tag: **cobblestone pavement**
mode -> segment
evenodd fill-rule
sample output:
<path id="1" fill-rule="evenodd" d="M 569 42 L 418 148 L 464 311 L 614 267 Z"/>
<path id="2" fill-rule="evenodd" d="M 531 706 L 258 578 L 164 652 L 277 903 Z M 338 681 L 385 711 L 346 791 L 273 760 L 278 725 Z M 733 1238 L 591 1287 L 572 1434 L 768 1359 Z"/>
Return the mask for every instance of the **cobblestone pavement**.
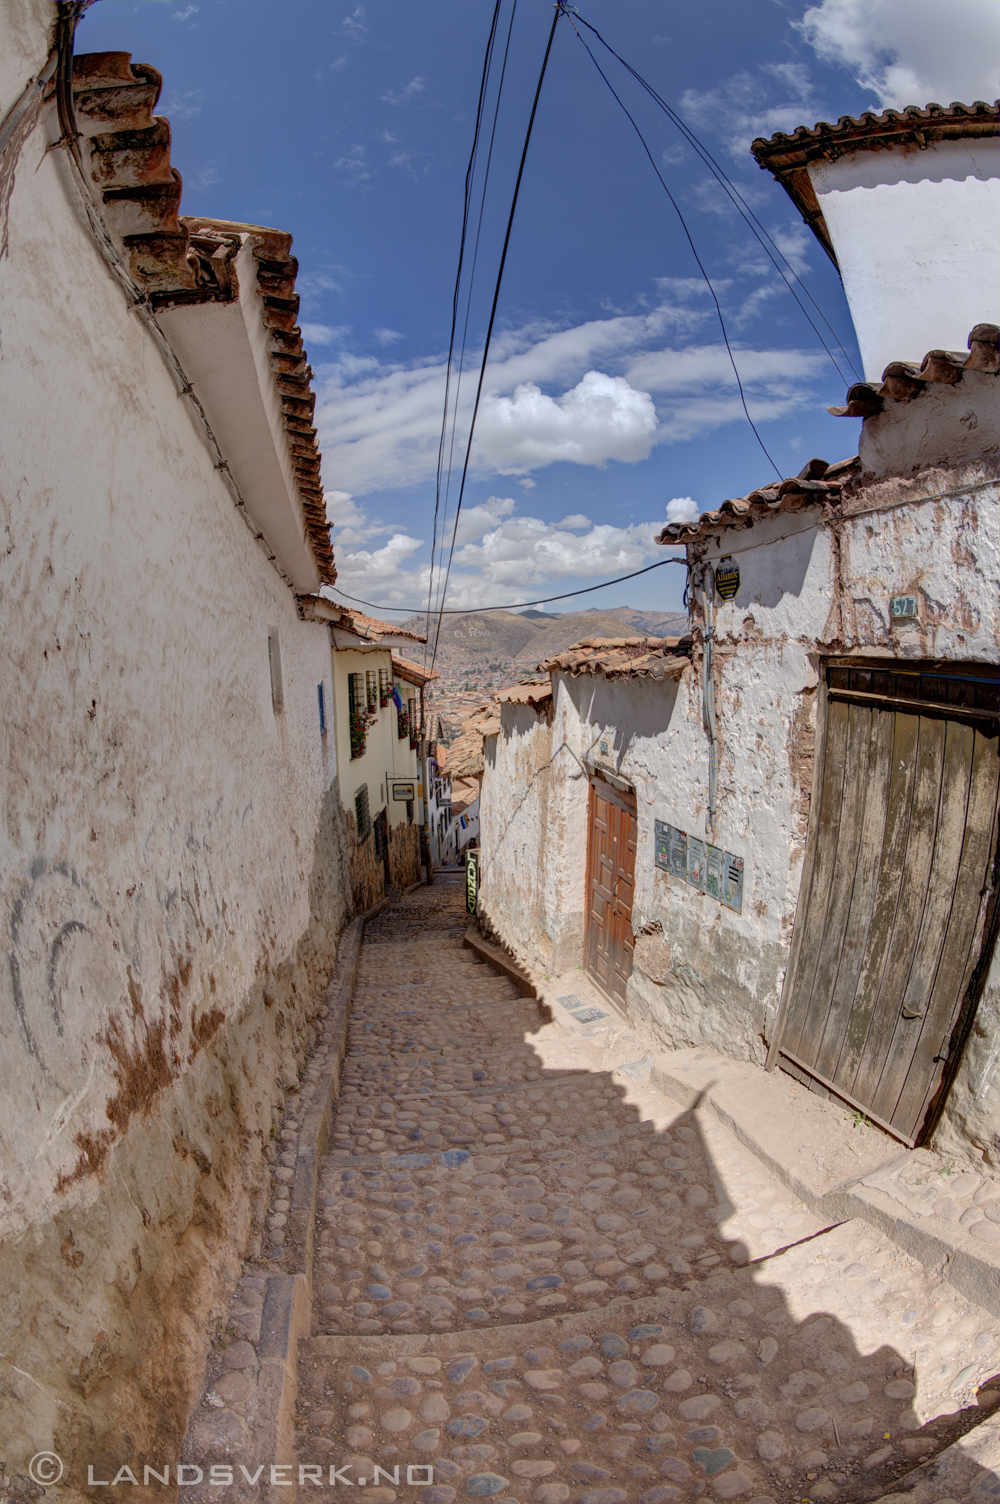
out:
<path id="1" fill-rule="evenodd" d="M 999 1335 L 995 1320 L 861 1221 L 828 1228 L 794 1199 L 726 1129 L 659 1096 L 637 1072 L 601 1070 L 594 1043 L 567 1033 L 463 947 L 462 890 L 443 884 L 418 890 L 369 922 L 359 962 L 348 1050 L 317 1212 L 312 1338 L 300 1344 L 297 1447 L 312 1497 L 338 1496 L 328 1483 L 331 1462 L 371 1500 L 496 1498 L 497 1504 L 658 1504 L 695 1498 L 828 1501 L 875 1497 L 902 1471 L 948 1444 L 967 1422 L 976 1387 L 993 1372 Z M 408 1468 L 434 1467 L 431 1487 L 406 1486 Z M 282 1237 L 281 1202 L 274 1204 L 274 1236 Z"/>

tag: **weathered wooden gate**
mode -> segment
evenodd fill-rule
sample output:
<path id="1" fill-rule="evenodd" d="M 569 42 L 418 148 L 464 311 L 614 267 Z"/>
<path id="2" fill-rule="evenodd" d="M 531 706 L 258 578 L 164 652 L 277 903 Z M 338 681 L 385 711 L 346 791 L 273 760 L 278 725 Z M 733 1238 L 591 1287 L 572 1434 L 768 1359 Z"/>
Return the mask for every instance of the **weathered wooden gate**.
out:
<path id="1" fill-rule="evenodd" d="M 634 939 L 631 924 L 637 831 L 635 796 L 615 790 L 603 779 L 592 777 L 590 783 L 587 900 L 584 955 L 586 968 L 609 997 L 624 1000 L 626 984 L 632 969 Z"/>
<path id="2" fill-rule="evenodd" d="M 960 1017 L 980 955 L 996 850 L 998 783 L 998 695 L 996 670 L 985 666 L 957 674 L 953 665 L 903 665 L 898 662 L 877 666 L 829 665 L 826 672 L 826 725 L 788 971 L 768 1066 L 779 1064 L 815 1090 L 841 1098 L 910 1146 L 924 1133 L 961 1036 Z"/>

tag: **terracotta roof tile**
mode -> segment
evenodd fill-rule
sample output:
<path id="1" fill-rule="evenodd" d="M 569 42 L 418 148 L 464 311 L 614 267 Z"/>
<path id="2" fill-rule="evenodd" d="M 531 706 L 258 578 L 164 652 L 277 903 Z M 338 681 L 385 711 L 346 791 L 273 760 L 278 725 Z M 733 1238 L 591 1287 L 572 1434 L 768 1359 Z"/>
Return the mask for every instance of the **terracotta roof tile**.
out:
<path id="1" fill-rule="evenodd" d="M 858 117 L 843 116 L 834 124 L 820 122 L 811 129 L 800 125 L 792 134 L 778 133 L 769 139 L 755 138 L 750 149 L 762 169 L 768 169 L 784 187 L 836 266 L 837 262 L 832 241 L 808 172 L 809 163 L 820 160 L 834 161 L 846 154 L 891 148 L 923 149 L 929 144 L 948 139 L 997 136 L 1000 131 L 1000 110 L 997 103 L 976 102 L 968 106 L 957 102 L 946 108 L 933 103 L 923 108 L 911 106 L 878 114 L 869 111 Z"/>
<path id="2" fill-rule="evenodd" d="M 718 529 L 750 518 L 755 519 L 781 512 L 798 510 L 819 505 L 832 505 L 839 501 L 841 490 L 857 472 L 859 465 L 856 456 L 833 465 L 819 458 L 811 459 L 798 475 L 755 490 L 744 497 L 724 500 L 717 509 L 704 512 L 694 522 L 667 524 L 655 541 L 666 545 L 688 543 Z"/>
<path id="3" fill-rule="evenodd" d="M 967 339 L 969 353 L 940 350 L 930 350 L 919 364 L 901 361 L 891 362 L 884 371 L 882 383 L 857 382 L 848 389 L 846 405 L 827 408 L 833 416 L 872 418 L 883 412 L 887 402 L 911 402 L 934 384 L 955 385 L 970 371 L 996 375 L 1000 369 L 1000 326 L 985 323 L 974 326 Z M 843 488 L 861 471 L 857 457 L 830 465 L 822 459 L 811 459 L 798 475 L 752 491 L 746 497 L 724 500 L 718 508 L 704 512 L 695 522 L 667 524 L 655 541 L 665 545 L 684 544 L 747 518 L 755 519 L 782 511 L 796 511 L 813 505 L 829 509 L 838 506 Z"/>
<path id="4" fill-rule="evenodd" d="M 523 704 L 539 704 L 552 697 L 552 690 L 551 681 L 547 679 L 539 682 L 525 682 L 498 692 L 494 698 L 500 703 Z"/>
<path id="5" fill-rule="evenodd" d="M 691 639 L 686 636 L 663 638 L 640 637 L 586 639 L 539 664 L 539 669 L 564 671 L 575 677 L 584 674 L 602 674 L 610 678 L 645 677 L 660 679 L 680 677 L 689 660 Z"/>
<path id="6" fill-rule="evenodd" d="M 391 661 L 394 674 L 408 683 L 421 687 L 441 677 L 436 671 L 419 666 L 392 653 Z"/>
<path id="7" fill-rule="evenodd" d="M 930 384 L 953 385 L 959 383 L 967 370 L 996 375 L 1000 369 L 1000 326 L 984 323 L 975 326 L 967 337 L 968 355 L 961 351 L 932 350 L 927 353 L 920 364 L 902 361 L 892 362 L 884 369 L 882 383 L 857 382 L 847 391 L 847 405 L 827 408 L 832 415 L 864 418 L 877 416 L 883 409 L 886 399 L 899 402 L 908 402 L 921 395 Z"/>
<path id="8" fill-rule="evenodd" d="M 261 320 L 268 333 L 268 350 L 275 393 L 280 406 L 290 460 L 310 545 L 322 583 L 333 584 L 337 577 L 321 478 L 321 457 L 312 420 L 316 400 L 297 318 L 299 302 L 294 286 L 299 263 L 290 253 L 292 235 L 268 228 L 213 219 L 180 217 L 182 179 L 170 162 L 170 121 L 152 113 L 162 89 L 162 75 L 149 65 L 133 64 L 127 52 L 80 54 L 73 58 L 74 107 L 86 162 L 89 141 L 91 177 L 102 198 L 104 219 L 138 285 L 146 290 L 153 308 L 234 300 L 237 294 L 230 267 L 244 240 L 249 239 L 256 264 Z"/>
<path id="9" fill-rule="evenodd" d="M 331 603 L 339 614 L 339 621 L 335 621 L 333 625 L 352 632 L 365 640 L 375 642 L 386 636 L 402 637 L 421 644 L 427 641 L 426 637 L 390 623 L 371 617 L 360 611 L 342 606 L 338 603 Z"/>

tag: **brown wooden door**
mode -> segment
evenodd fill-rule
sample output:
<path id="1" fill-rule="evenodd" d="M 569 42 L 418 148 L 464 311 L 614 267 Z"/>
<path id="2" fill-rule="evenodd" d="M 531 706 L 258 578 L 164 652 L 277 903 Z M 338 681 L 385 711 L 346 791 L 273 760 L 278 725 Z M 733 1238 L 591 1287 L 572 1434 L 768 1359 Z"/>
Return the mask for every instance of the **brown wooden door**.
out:
<path id="1" fill-rule="evenodd" d="M 918 1142 L 945 1075 L 960 1012 L 978 959 L 997 838 L 998 760 L 997 688 L 995 671 L 963 676 L 892 664 L 880 669 L 832 665 L 828 670 L 826 731 L 818 809 L 814 810 L 779 1027 L 769 1063 L 778 1063 L 822 1094 L 842 1097 L 909 1145 Z"/>
<path id="2" fill-rule="evenodd" d="M 595 777 L 590 784 L 587 904 L 585 930 L 585 967 L 609 997 L 624 1001 L 626 984 L 632 970 L 634 943 L 631 920 L 633 898 L 637 827 L 635 797 L 618 792 L 603 780 Z"/>

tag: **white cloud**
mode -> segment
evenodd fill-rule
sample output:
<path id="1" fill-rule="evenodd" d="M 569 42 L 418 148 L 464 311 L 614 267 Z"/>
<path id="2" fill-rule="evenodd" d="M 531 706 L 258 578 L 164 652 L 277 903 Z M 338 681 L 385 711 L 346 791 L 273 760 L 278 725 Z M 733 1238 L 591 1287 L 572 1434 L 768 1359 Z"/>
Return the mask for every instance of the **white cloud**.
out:
<path id="1" fill-rule="evenodd" d="M 955 101 L 994 100 L 1000 92 L 1000 9 L 994 0 L 825 0 L 807 10 L 800 22 L 794 23 L 822 59 L 849 68 L 863 88 L 871 90 L 882 107 L 924 106 L 931 101 L 946 105 Z"/>
<path id="2" fill-rule="evenodd" d="M 425 90 L 425 83 L 422 77 L 416 76 L 403 88 L 396 92 L 388 91 L 380 97 L 382 101 L 397 106 L 405 105 L 412 102 Z"/>
<path id="3" fill-rule="evenodd" d="M 607 524 L 592 525 L 581 537 L 535 517 L 510 517 L 476 543 L 468 544 L 454 555 L 457 569 L 477 568 L 484 585 L 505 585 L 509 592 L 529 589 L 540 595 L 549 581 L 577 577 L 598 578 L 626 573 L 659 556 L 659 548 L 653 538 L 663 523 L 645 522 L 622 528 Z"/>
<path id="4" fill-rule="evenodd" d="M 685 342 L 694 333 L 708 334 L 716 315 L 690 287 L 683 305 L 677 290 L 652 312 L 593 321 L 559 331 L 539 324 L 507 331 L 495 338 L 472 461 L 476 472 L 512 474 L 530 480 L 527 472 L 561 461 L 591 465 L 642 460 L 655 444 L 673 443 L 743 419 L 732 368 L 722 344 Z M 395 363 L 339 351 L 335 360 L 318 368 L 316 417 L 328 476 L 354 494 L 419 483 L 435 474 L 446 372 L 442 360 Z M 813 403 L 811 384 L 823 368 L 824 355 L 810 351 L 743 348 L 737 343 L 734 350 L 754 419 L 780 416 Z M 476 375 L 474 359 L 467 368 L 460 401 L 456 458 L 460 464 Z M 681 336 L 681 342 L 664 343 L 669 335 Z"/>
<path id="5" fill-rule="evenodd" d="M 798 125 L 817 117 L 818 108 L 807 69 L 798 63 L 764 64 L 755 74 L 745 69 L 708 90 L 687 89 L 681 97 L 680 113 L 694 125 L 725 136 L 728 152 L 743 162 L 749 141 L 758 136 L 768 137 L 779 131 L 791 133 Z M 838 6 L 850 0 L 833 0 Z"/>
<path id="6" fill-rule="evenodd" d="M 368 162 L 365 147 L 359 144 L 354 144 L 344 153 L 334 160 L 334 167 L 349 174 L 357 182 L 369 180 L 372 176 Z"/>
<path id="7" fill-rule="evenodd" d="M 300 327 L 307 346 L 312 345 L 326 346 L 342 340 L 350 331 L 349 326 L 330 326 L 318 323 L 303 322 Z"/>
<path id="8" fill-rule="evenodd" d="M 516 502 L 511 498 L 503 498 L 492 496 L 485 503 L 471 507 L 463 507 L 459 520 L 456 536 L 456 545 L 460 546 L 483 537 L 490 529 L 495 527 L 515 510 Z M 446 530 L 447 536 L 450 541 L 453 522 L 448 522 Z"/>
<path id="9" fill-rule="evenodd" d="M 700 508 L 692 497 L 675 497 L 668 502 L 666 508 L 666 515 L 668 523 L 695 522 L 700 514 Z"/>
<path id="10" fill-rule="evenodd" d="M 518 384 L 511 397 L 492 396 L 483 401 L 476 433 L 476 457 L 503 474 L 521 473 L 559 461 L 602 466 L 611 459 L 633 463 L 649 456 L 657 423 L 655 407 L 648 393 L 634 390 L 624 378 L 590 370 L 577 385 L 558 398 L 547 397 L 535 383 Z"/>
<path id="11" fill-rule="evenodd" d="M 358 4 L 353 9 L 342 21 L 340 29 L 352 40 L 362 41 L 367 30 L 366 13 L 364 4 Z"/>
<path id="12" fill-rule="evenodd" d="M 400 332 L 384 327 L 380 327 L 374 330 L 376 338 L 380 345 L 387 346 L 396 342 L 404 337 Z"/>
<path id="13" fill-rule="evenodd" d="M 513 498 L 493 496 L 462 513 L 448 594 L 449 607 L 497 605 L 543 596 L 550 583 L 578 577 L 601 579 L 627 573 L 663 556 L 654 540 L 663 524 L 651 521 L 626 527 L 595 525 L 583 515 L 574 515 L 554 524 L 529 516 L 517 517 Z M 411 563 L 413 554 L 421 547 L 421 540 L 369 521 L 363 507 L 345 491 L 327 493 L 327 513 L 336 526 L 334 541 L 340 591 L 385 608 L 421 609 L 427 598 L 429 571 L 427 563 Z M 388 541 L 378 548 L 363 547 L 377 533 L 390 533 Z"/>

